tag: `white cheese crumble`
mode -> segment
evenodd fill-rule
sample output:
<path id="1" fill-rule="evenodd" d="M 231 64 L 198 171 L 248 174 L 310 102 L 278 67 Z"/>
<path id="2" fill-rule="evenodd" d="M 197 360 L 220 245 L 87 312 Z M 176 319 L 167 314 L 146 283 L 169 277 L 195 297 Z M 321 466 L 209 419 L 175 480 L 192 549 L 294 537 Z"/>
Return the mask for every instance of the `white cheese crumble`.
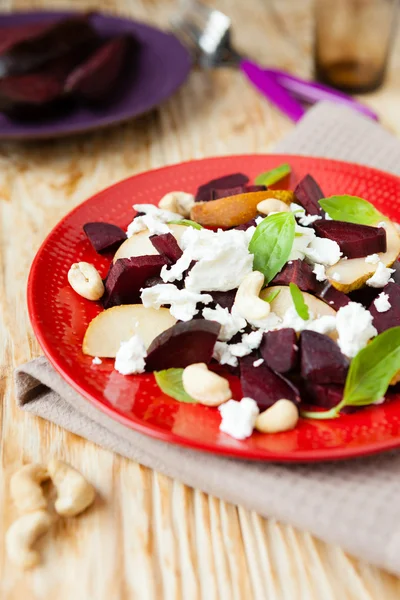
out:
<path id="1" fill-rule="evenodd" d="M 338 334 L 338 344 L 343 354 L 352 359 L 359 351 L 365 347 L 370 339 L 377 335 L 377 331 L 372 324 L 373 320 L 371 313 L 359 303 L 351 302 L 345 306 L 340 308 L 336 316 L 336 326 Z"/>
<path id="2" fill-rule="evenodd" d="M 238 358 L 232 354 L 231 350 L 231 346 L 225 342 L 217 341 L 214 346 L 213 354 L 213 358 L 222 365 L 226 364 L 235 368 L 238 364 Z"/>
<path id="3" fill-rule="evenodd" d="M 263 358 L 259 358 L 261 359 L 258 359 L 253 362 L 253 366 L 255 367 L 259 367 L 260 366 L 264 363 L 264 359 Z"/>
<path id="4" fill-rule="evenodd" d="M 210 294 L 198 294 L 184 289 L 180 290 L 174 284 L 159 284 L 142 290 L 141 297 L 143 304 L 145 308 L 153 308 L 158 309 L 164 305 L 170 305 L 170 313 L 177 319 L 183 321 L 189 321 L 199 312 L 195 305 L 198 303 L 208 304 L 214 300 Z"/>
<path id="5" fill-rule="evenodd" d="M 380 262 L 380 258 L 378 254 L 374 253 L 365 257 L 365 262 L 369 264 L 377 264 Z"/>
<path id="6" fill-rule="evenodd" d="M 250 398 L 244 398 L 239 402 L 234 400 L 230 400 L 217 408 L 221 414 L 222 420 L 219 429 L 223 432 L 238 440 L 242 440 L 250 437 L 253 431 L 256 419 L 259 414 L 259 410 L 256 402 Z"/>
<path id="7" fill-rule="evenodd" d="M 128 238 L 141 231 L 148 229 L 152 235 L 159 235 L 170 232 L 170 228 L 165 224 L 170 221 L 174 221 L 183 219 L 183 216 L 177 213 L 161 209 L 151 204 L 136 204 L 133 206 L 134 210 L 145 214 L 135 217 L 126 230 Z"/>
<path id="8" fill-rule="evenodd" d="M 117 352 L 115 362 L 115 370 L 124 375 L 143 373 L 145 369 L 145 358 L 147 355 L 146 349 L 143 341 L 139 335 L 135 335 L 125 342 L 121 342 L 120 347 Z"/>
<path id="9" fill-rule="evenodd" d="M 260 346 L 262 340 L 263 332 L 262 330 L 257 330 L 242 336 L 241 342 L 234 344 L 230 344 L 230 351 L 234 356 L 241 357 L 245 356 L 249 354 Z"/>
<path id="10" fill-rule="evenodd" d="M 302 217 L 303 216 L 305 216 L 306 212 L 304 208 L 299 204 L 292 202 L 289 207 L 291 212 L 297 214 Z"/>
<path id="11" fill-rule="evenodd" d="M 252 231 L 233 230 L 225 231 L 219 230 L 215 232 L 205 229 L 198 230 L 189 226 L 183 235 L 180 243 L 183 253 L 180 259 L 171 267 L 164 266 L 161 271 L 162 281 L 169 282 L 182 279 L 183 274 L 188 268 L 192 261 L 196 261 L 185 280 L 185 287 L 192 292 L 213 291 L 227 291 L 238 287 L 246 275 L 252 271 L 253 261 L 253 255 L 249 253 L 248 245 L 252 235 Z"/>
<path id="12" fill-rule="evenodd" d="M 314 314 L 309 310 L 309 320 L 303 320 L 298 314 L 294 306 L 291 306 L 286 312 L 283 318 L 282 328 L 293 328 L 298 334 L 304 330 L 309 330 L 324 334 L 327 334 L 335 330 L 336 326 L 336 320 L 335 316 L 328 315 L 318 316 L 314 319 Z"/>
<path id="13" fill-rule="evenodd" d="M 332 315 L 324 315 L 310 322 L 306 325 L 305 329 L 319 333 L 324 334 L 328 334 L 332 332 L 336 329 L 336 316 Z"/>
<path id="14" fill-rule="evenodd" d="M 266 217 L 260 216 L 259 216 L 257 217 L 256 217 L 255 221 L 258 226 Z"/>
<path id="15" fill-rule="evenodd" d="M 317 281 L 322 282 L 326 280 L 327 278 L 325 271 L 325 266 L 321 264 L 315 263 L 314 265 L 313 272 L 316 276 Z"/>
<path id="16" fill-rule="evenodd" d="M 378 288 L 384 287 L 388 283 L 393 281 L 391 274 L 395 272 L 395 269 L 388 268 L 380 261 L 377 266 L 375 273 L 366 281 L 366 284 L 371 287 Z"/>
<path id="17" fill-rule="evenodd" d="M 299 259 L 304 259 L 306 251 L 309 245 L 315 237 L 315 233 L 313 229 L 305 227 L 302 227 L 296 223 L 295 230 L 295 236 L 291 252 L 289 258 L 291 261 Z"/>
<path id="18" fill-rule="evenodd" d="M 387 223 L 386 221 L 382 221 L 378 223 L 377 226 L 378 227 L 382 228 L 387 229 Z"/>
<path id="19" fill-rule="evenodd" d="M 299 220 L 299 223 L 304 226 L 308 226 L 319 220 L 323 218 L 319 215 L 304 215 L 306 216 L 302 216 Z"/>
<path id="20" fill-rule="evenodd" d="M 389 295 L 384 292 L 383 292 L 379 294 L 379 295 L 374 301 L 375 308 L 376 308 L 379 313 L 388 312 L 386 311 L 390 310 L 391 306 L 389 299 Z"/>
<path id="21" fill-rule="evenodd" d="M 341 281 L 341 277 L 340 273 L 336 272 L 335 271 L 332 275 L 332 279 L 335 281 L 339 282 Z"/>
<path id="22" fill-rule="evenodd" d="M 102 364 L 102 360 L 98 357 L 97 356 L 93 358 L 92 363 L 94 365 L 98 365 Z"/>
<path id="23" fill-rule="evenodd" d="M 277 315 L 273 312 L 270 312 L 266 318 L 262 319 L 252 319 L 248 321 L 251 325 L 264 331 L 268 331 L 276 329 L 280 327 L 282 323 L 282 319 Z M 233 313 L 235 310 L 235 306 L 233 306 L 232 311 Z"/>
<path id="24" fill-rule="evenodd" d="M 331 266 L 337 263 L 342 255 L 339 245 L 333 240 L 326 238 L 322 238 L 314 237 L 305 251 L 305 256 L 311 261 L 315 263 L 322 264 L 325 266 Z"/>
<path id="25" fill-rule="evenodd" d="M 223 308 L 217 304 L 215 309 L 207 308 L 203 308 L 202 314 L 205 319 L 218 322 L 221 326 L 221 330 L 217 339 L 221 341 L 229 341 L 232 337 L 245 328 L 247 324 L 246 320 L 238 315 L 229 312 L 228 308 Z"/>

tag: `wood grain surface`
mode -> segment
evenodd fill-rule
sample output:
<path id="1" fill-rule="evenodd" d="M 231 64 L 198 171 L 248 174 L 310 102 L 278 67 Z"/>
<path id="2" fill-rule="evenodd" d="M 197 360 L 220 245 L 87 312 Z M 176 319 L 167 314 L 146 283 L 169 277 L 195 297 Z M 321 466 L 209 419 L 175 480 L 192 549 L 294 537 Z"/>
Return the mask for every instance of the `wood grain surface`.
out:
<path id="1" fill-rule="evenodd" d="M 394 600 L 400 598 L 400 580 L 346 555 L 339 548 L 323 544 L 307 533 L 261 517 L 189 488 L 91 444 L 47 422 L 21 412 L 14 404 L 13 367 L 41 353 L 30 326 L 25 303 L 25 286 L 30 263 L 43 238 L 66 212 L 95 192 L 133 173 L 192 158 L 246 152 L 264 152 L 294 126 L 250 87 L 236 71 L 193 72 L 186 85 L 159 109 L 131 123 L 101 132 L 57 141 L 0 144 L 0 412 L 1 436 L 0 511 L 0 597 L 9 600 L 160 600 Z M 79 518 L 61 522 L 40 544 L 44 564 L 26 575 L 9 562 L 4 553 L 4 532 L 17 514 L 10 501 L 8 485 L 11 474 L 24 462 L 45 461 L 55 454 L 79 468 L 97 487 L 99 494 L 95 506 Z M 312 32 L 311 4 L 308 0 L 220 0 L 217 5 L 232 16 L 238 47 L 265 63 L 282 67 L 304 76 L 310 75 Z M 0 0 L 1 11 L 41 8 L 92 8 L 123 14 L 165 27 L 176 3 L 171 0 L 102 0 L 97 2 L 44 0 Z M 384 124 L 400 137 L 400 46 L 397 42 L 387 82 L 381 90 L 364 99 L 379 112 Z"/>

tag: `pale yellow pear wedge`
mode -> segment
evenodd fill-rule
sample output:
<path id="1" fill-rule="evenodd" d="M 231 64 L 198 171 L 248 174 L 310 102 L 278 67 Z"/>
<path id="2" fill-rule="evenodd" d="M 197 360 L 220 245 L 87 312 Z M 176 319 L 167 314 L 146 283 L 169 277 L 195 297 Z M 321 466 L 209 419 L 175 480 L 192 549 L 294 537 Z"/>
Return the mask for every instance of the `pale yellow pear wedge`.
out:
<path id="1" fill-rule="evenodd" d="M 157 336 L 174 325 L 177 321 L 166 308 L 155 309 L 147 308 L 140 304 L 116 306 L 103 311 L 92 320 L 88 327 L 84 337 L 82 349 L 83 353 L 87 355 L 101 357 L 115 357 L 122 341 L 127 341 L 135 334 L 139 335 L 147 348 Z"/>
<path id="2" fill-rule="evenodd" d="M 131 237 L 124 241 L 117 251 L 114 257 L 113 262 L 121 258 L 130 258 L 147 255 L 157 255 L 158 252 L 153 245 L 150 239 L 151 234 L 148 230 L 144 230 L 133 235 Z M 168 226 L 174 236 L 179 243 L 183 233 L 187 230 L 187 226 L 172 224 Z"/>
<path id="3" fill-rule="evenodd" d="M 267 298 L 272 293 L 279 290 L 279 294 L 277 296 L 270 304 L 272 313 L 273 312 L 281 318 L 283 318 L 288 309 L 293 306 L 293 302 L 289 287 L 290 286 L 273 286 L 264 289 L 259 296 L 263 299 Z M 332 307 L 314 296 L 306 292 L 302 292 L 303 298 L 309 309 L 313 314 L 315 318 L 322 316 L 335 316 L 336 312 Z"/>

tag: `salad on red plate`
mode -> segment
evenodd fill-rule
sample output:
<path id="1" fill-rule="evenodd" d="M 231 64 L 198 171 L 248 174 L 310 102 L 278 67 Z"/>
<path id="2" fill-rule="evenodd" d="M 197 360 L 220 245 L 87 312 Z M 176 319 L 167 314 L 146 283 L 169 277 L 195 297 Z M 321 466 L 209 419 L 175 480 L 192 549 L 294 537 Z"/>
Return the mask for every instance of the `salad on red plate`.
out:
<path id="1" fill-rule="evenodd" d="M 83 262 L 72 265 L 67 278 L 75 291 L 89 300 L 101 302 L 104 309 L 91 321 L 84 336 L 82 352 L 93 357 L 94 366 L 104 359 L 115 359 L 115 369 L 125 377 L 151 371 L 162 391 L 180 402 L 198 402 L 221 412 L 220 430 L 237 439 L 246 439 L 256 430 L 271 434 L 295 428 L 300 418 L 331 419 L 366 406 L 389 401 L 391 388 L 400 382 L 400 227 L 362 198 L 346 195 L 325 196 L 315 179 L 308 174 L 290 191 L 290 166 L 285 164 L 258 176 L 252 184 L 244 173 L 235 173 L 204 183 L 195 195 L 182 191 L 171 191 L 159 201 L 158 207 L 152 204 L 134 204 L 136 213 L 126 232 L 112 223 L 94 222 L 85 224 L 84 230 L 95 251 L 112 257 L 109 270 L 104 282 L 93 265 Z M 228 375 L 240 376 L 241 396 L 234 399 Z"/>

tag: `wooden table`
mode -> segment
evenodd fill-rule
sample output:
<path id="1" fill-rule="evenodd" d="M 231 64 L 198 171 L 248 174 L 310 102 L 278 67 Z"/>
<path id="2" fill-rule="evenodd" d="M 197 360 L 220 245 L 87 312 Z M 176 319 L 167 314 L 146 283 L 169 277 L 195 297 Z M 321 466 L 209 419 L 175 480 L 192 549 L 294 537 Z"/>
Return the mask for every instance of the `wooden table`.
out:
<path id="1" fill-rule="evenodd" d="M 246 511 L 189 488 L 98 447 L 37 418 L 25 414 L 15 407 L 12 372 L 15 366 L 41 353 L 30 326 L 25 304 L 26 277 L 34 254 L 46 234 L 67 211 L 100 189 L 134 173 L 192 158 L 246 152 L 264 152 L 294 126 L 250 87 L 236 71 L 205 72 L 194 72 L 176 95 L 156 111 L 129 124 L 98 133 L 64 140 L 31 144 L 0 143 L 0 377 L 2 465 L 0 487 L 0 597 L 9 600 L 88 600 L 141 599 L 224 600 L 238 599 L 277 600 L 392 600 L 400 598 L 400 580 L 346 555 L 338 548 L 321 543 L 309 534 Z M 62 523 L 42 542 L 44 564 L 28 575 L 19 571 L 5 558 L 2 534 L 16 516 L 8 491 L 9 476 L 24 462 L 45 460 L 56 454 L 79 468 L 96 486 L 100 494 L 95 506 L 80 518 Z M 306 76 L 311 70 L 311 4 L 306 0 L 220 0 L 219 6 L 233 17 L 238 45 L 258 59 Z M 116 12 L 165 26 L 175 3 L 171 0 L 46 1 L 0 0 L 1 10 L 43 8 L 93 8 Z M 382 90 L 364 99 L 380 113 L 383 122 L 400 137 L 400 43 L 395 50 L 388 81 Z"/>

